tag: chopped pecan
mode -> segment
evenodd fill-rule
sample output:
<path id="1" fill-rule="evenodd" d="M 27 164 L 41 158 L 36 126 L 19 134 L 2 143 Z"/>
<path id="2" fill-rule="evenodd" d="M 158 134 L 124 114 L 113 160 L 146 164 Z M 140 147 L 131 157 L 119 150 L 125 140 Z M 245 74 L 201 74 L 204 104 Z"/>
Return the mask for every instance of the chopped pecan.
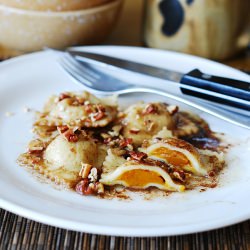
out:
<path id="1" fill-rule="evenodd" d="M 87 179 L 83 179 L 77 184 L 75 188 L 76 192 L 82 195 L 91 195 L 100 194 L 104 193 L 104 186 L 100 182 L 92 183 Z"/>
<path id="2" fill-rule="evenodd" d="M 184 172 L 183 171 L 179 171 L 175 170 L 173 173 L 173 176 L 177 179 L 183 182 L 185 181 L 186 177 Z"/>
<path id="3" fill-rule="evenodd" d="M 113 137 L 118 136 L 119 136 L 120 132 L 122 128 L 122 126 L 120 125 L 117 125 L 113 126 L 111 131 L 108 132 L 109 135 Z"/>
<path id="4" fill-rule="evenodd" d="M 67 131 L 63 133 L 63 135 L 67 140 L 69 142 L 77 142 L 78 140 L 78 136 L 74 133 L 72 129 L 68 129 Z"/>
<path id="5" fill-rule="evenodd" d="M 104 187 L 102 183 L 97 182 L 95 185 L 96 187 L 97 193 L 100 194 L 104 193 Z"/>
<path id="6" fill-rule="evenodd" d="M 91 122 L 92 122 L 90 118 L 87 118 L 83 120 L 85 121 L 83 122 L 91 124 Z"/>
<path id="7" fill-rule="evenodd" d="M 216 175 L 214 171 L 209 171 L 208 173 L 209 177 L 214 177 Z"/>
<path id="8" fill-rule="evenodd" d="M 79 134 L 83 131 L 80 131 L 80 127 L 78 126 L 74 126 L 72 129 L 73 132 L 77 134 Z M 86 134 L 86 131 L 85 132 Z"/>
<path id="9" fill-rule="evenodd" d="M 111 142 L 112 138 L 110 136 L 109 138 L 105 138 L 104 140 L 104 144 L 109 144 Z"/>
<path id="10" fill-rule="evenodd" d="M 106 110 L 104 106 L 100 104 L 96 104 L 98 105 L 96 106 L 99 113 L 100 112 L 101 114 L 101 112 L 105 112 Z"/>
<path id="11" fill-rule="evenodd" d="M 130 144 L 132 144 L 133 140 L 132 138 L 123 138 L 125 139 L 121 139 L 119 143 L 119 146 L 123 148 L 129 145 Z"/>
<path id="12" fill-rule="evenodd" d="M 85 103 L 85 99 L 82 97 L 78 97 L 80 96 L 76 97 L 76 101 L 77 101 L 79 105 L 83 105 Z"/>
<path id="13" fill-rule="evenodd" d="M 65 93 L 61 93 L 59 96 L 58 100 L 59 102 L 67 98 L 71 98 L 71 96 L 69 94 Z"/>
<path id="14" fill-rule="evenodd" d="M 92 105 L 88 103 L 89 104 L 85 104 L 84 106 L 84 110 L 88 113 L 92 113 L 93 112 L 92 107 Z"/>
<path id="15" fill-rule="evenodd" d="M 112 127 L 112 130 L 118 132 L 119 133 L 121 131 L 122 127 L 122 125 L 116 125 Z"/>
<path id="16" fill-rule="evenodd" d="M 115 131 L 108 131 L 108 134 L 112 137 L 113 137 L 120 136 L 118 135 L 120 134 Z"/>
<path id="17" fill-rule="evenodd" d="M 178 112 L 179 109 L 178 106 L 174 105 L 171 105 L 167 106 L 167 109 L 171 116 L 172 115 L 173 115 Z"/>
<path id="18" fill-rule="evenodd" d="M 152 143 L 156 143 L 162 140 L 162 138 L 158 137 L 154 137 L 152 141 L 154 142 Z"/>
<path id="19" fill-rule="evenodd" d="M 37 157 L 32 158 L 32 164 L 36 164 L 40 162 L 41 160 L 41 158 L 36 156 Z"/>
<path id="20" fill-rule="evenodd" d="M 142 152 L 138 152 L 132 151 L 133 152 L 129 152 L 129 154 L 131 157 L 133 159 L 137 161 L 140 161 L 146 158 L 147 158 L 147 154 Z"/>
<path id="21" fill-rule="evenodd" d="M 211 183 L 210 188 L 215 188 L 217 185 L 217 183 L 215 182 L 213 183 Z"/>
<path id="22" fill-rule="evenodd" d="M 118 119 L 122 119 L 126 117 L 126 114 L 123 112 L 119 112 L 117 116 Z"/>
<path id="23" fill-rule="evenodd" d="M 80 129 L 76 131 L 76 132 L 80 134 L 84 137 L 88 137 L 88 134 L 86 130 Z"/>
<path id="24" fill-rule="evenodd" d="M 140 129 L 134 128 L 132 129 L 131 129 L 128 131 L 132 134 L 138 134 L 140 131 Z"/>
<path id="25" fill-rule="evenodd" d="M 66 125 L 61 125 L 63 126 L 57 126 L 57 130 L 58 130 L 60 134 L 62 134 L 68 130 L 70 128 Z"/>
<path id="26" fill-rule="evenodd" d="M 143 140 L 141 147 L 143 148 L 147 148 L 150 144 L 151 143 L 147 140 Z"/>
<path id="27" fill-rule="evenodd" d="M 96 121 L 101 120 L 105 115 L 105 113 L 101 111 L 101 112 L 96 113 L 93 117 Z"/>
<path id="28" fill-rule="evenodd" d="M 81 169 L 79 173 L 79 177 L 80 176 L 83 178 L 87 178 L 89 174 L 92 167 L 92 165 L 83 163 L 81 163 Z"/>
<path id="29" fill-rule="evenodd" d="M 158 109 L 156 105 L 152 104 L 148 104 L 145 109 L 145 110 L 141 113 L 145 115 L 146 114 L 157 114 L 158 113 Z"/>
<path id="30" fill-rule="evenodd" d="M 28 151 L 29 154 L 40 154 L 44 151 L 44 147 L 35 147 L 33 148 L 29 148 Z"/>
<path id="31" fill-rule="evenodd" d="M 90 183 L 88 179 L 84 179 L 82 180 L 78 183 L 77 184 L 75 188 L 76 192 L 82 195 L 92 195 L 96 193 L 96 191 L 90 187 L 89 186 Z"/>
<path id="32" fill-rule="evenodd" d="M 76 153 L 76 152 L 75 148 L 70 148 L 70 150 L 72 153 Z"/>
<path id="33" fill-rule="evenodd" d="M 31 154 L 38 155 L 42 153 L 44 151 L 45 147 L 44 143 L 38 139 L 36 140 L 34 140 L 29 143 L 28 149 L 28 153 Z"/>
<path id="34" fill-rule="evenodd" d="M 96 168 L 91 168 L 90 172 L 88 176 L 88 178 L 89 178 L 91 182 L 96 182 L 98 178 L 98 173 Z"/>

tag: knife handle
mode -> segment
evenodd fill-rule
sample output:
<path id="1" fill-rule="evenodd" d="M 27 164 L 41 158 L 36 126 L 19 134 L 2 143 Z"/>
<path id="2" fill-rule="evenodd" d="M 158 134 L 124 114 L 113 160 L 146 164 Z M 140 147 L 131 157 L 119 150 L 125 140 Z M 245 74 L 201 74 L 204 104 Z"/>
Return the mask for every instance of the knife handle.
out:
<path id="1" fill-rule="evenodd" d="M 196 69 L 188 73 L 183 76 L 180 82 L 182 84 L 200 88 L 214 92 L 248 101 L 249 101 L 249 104 L 240 103 L 234 100 L 226 100 L 222 98 L 198 92 L 181 88 L 181 91 L 185 94 L 194 96 L 211 101 L 213 101 L 224 104 L 243 109 L 250 111 L 250 83 L 238 80 L 221 77 L 209 75 L 202 73 L 200 70 Z"/>

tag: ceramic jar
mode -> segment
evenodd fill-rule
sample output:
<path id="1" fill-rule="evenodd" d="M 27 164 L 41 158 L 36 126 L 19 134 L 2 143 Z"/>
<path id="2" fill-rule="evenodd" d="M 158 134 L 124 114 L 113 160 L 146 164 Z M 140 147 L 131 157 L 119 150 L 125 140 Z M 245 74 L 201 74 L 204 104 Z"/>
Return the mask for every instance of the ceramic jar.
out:
<path id="1" fill-rule="evenodd" d="M 150 47 L 172 50 L 196 55 L 213 59 L 225 59 L 231 57 L 241 50 L 246 47 L 249 42 L 250 0 L 146 0 L 146 7 L 144 33 L 144 42 Z"/>

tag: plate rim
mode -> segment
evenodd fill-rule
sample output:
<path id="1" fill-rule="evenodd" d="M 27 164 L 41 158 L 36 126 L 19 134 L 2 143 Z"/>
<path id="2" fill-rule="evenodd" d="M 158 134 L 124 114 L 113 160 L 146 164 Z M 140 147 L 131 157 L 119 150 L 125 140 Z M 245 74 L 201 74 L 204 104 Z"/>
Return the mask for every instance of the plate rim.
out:
<path id="1" fill-rule="evenodd" d="M 200 224 L 190 230 L 190 226 L 187 225 L 183 226 L 177 226 L 174 231 L 173 228 L 163 227 L 156 227 L 144 228 L 140 227 L 136 228 L 112 226 L 96 225 L 85 223 L 80 222 L 80 223 L 72 222 L 66 219 L 58 218 L 54 216 L 47 215 L 24 208 L 23 207 L 4 200 L 0 198 L 0 202 L 6 205 L 0 206 L 5 210 L 28 219 L 32 220 L 36 222 L 45 224 L 50 226 L 57 227 L 67 230 L 72 230 L 78 232 L 88 233 L 102 235 L 120 237 L 156 237 L 171 236 L 184 235 L 196 233 L 200 233 L 213 230 L 227 227 L 239 223 L 249 220 L 250 215 L 241 216 L 240 219 L 236 216 L 229 220 L 221 226 L 221 220 L 217 220 L 216 223 L 212 222 L 207 224 L 200 230 Z M 42 215 L 42 219 L 38 217 Z M 11 208 L 13 209 L 9 208 L 9 204 Z"/>
<path id="2" fill-rule="evenodd" d="M 95 45 L 93 46 L 78 46 L 70 47 L 71 49 L 88 50 L 96 50 L 108 48 L 111 49 L 117 49 L 119 50 L 125 48 L 125 49 L 134 50 L 150 50 L 155 52 L 156 53 L 163 53 L 175 55 L 192 59 L 196 60 L 200 60 L 208 63 L 212 63 L 219 66 L 234 72 L 234 73 L 242 76 L 242 77 L 250 79 L 250 76 L 246 73 L 240 70 L 224 64 L 217 61 L 212 60 L 198 56 L 179 52 L 175 51 L 158 49 L 156 48 L 149 48 L 132 46 L 114 45 Z M 2 61 L 0 61 L 0 71 L 2 67 L 2 65 L 6 65 L 10 64 L 23 60 L 29 59 L 29 57 L 33 57 L 34 55 L 38 55 L 43 54 L 49 50 L 44 49 L 46 50 L 33 52 L 26 54 L 25 54 L 10 58 L 6 60 Z"/>

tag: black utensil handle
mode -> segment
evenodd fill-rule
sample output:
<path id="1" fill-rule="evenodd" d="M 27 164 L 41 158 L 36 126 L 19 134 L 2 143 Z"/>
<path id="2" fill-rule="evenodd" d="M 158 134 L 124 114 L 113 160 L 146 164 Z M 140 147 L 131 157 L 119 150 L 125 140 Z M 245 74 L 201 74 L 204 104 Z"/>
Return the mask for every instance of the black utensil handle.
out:
<path id="1" fill-rule="evenodd" d="M 211 95 L 198 92 L 181 88 L 181 91 L 185 94 L 190 95 L 211 101 L 227 105 L 245 110 L 250 111 L 250 83 L 242 81 L 231 79 L 215 76 L 204 74 L 197 69 L 195 69 L 182 77 L 180 83 L 192 86 L 211 91 L 212 92 L 218 93 L 229 96 L 239 98 L 239 99 L 249 101 L 249 104 L 241 103 L 236 100 L 226 100 L 222 98 Z"/>
<path id="2" fill-rule="evenodd" d="M 205 74 L 200 71 L 201 70 L 196 69 L 183 76 L 180 82 L 188 85 L 201 88 L 215 92 L 234 97 L 249 101 L 250 101 L 250 83 L 238 80 L 221 77 Z M 182 92 L 184 93 L 191 92 L 186 90 L 182 89 Z"/>

